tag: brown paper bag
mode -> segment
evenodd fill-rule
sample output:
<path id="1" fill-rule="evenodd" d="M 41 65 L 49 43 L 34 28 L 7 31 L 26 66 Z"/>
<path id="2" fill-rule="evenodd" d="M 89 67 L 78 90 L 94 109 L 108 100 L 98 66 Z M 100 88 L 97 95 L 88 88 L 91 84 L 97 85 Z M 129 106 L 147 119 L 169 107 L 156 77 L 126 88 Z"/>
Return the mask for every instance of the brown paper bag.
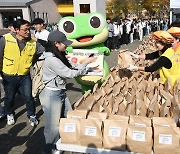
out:
<path id="1" fill-rule="evenodd" d="M 180 147 L 179 143 L 180 139 L 180 132 L 179 128 L 175 127 L 164 127 L 158 126 L 160 127 L 154 127 L 154 153 L 161 154 L 179 154 L 180 152 Z"/>
<path id="2" fill-rule="evenodd" d="M 167 99 L 164 104 L 161 105 L 160 113 L 160 117 L 171 117 L 172 116 L 171 107 L 171 100 L 169 99 Z"/>
<path id="3" fill-rule="evenodd" d="M 85 110 L 88 108 L 84 107 L 84 102 L 86 98 L 90 95 L 91 95 L 91 90 L 89 90 L 87 91 L 86 92 L 74 105 L 75 110 L 76 109 L 79 108 L 85 108 Z M 82 107 L 80 107 L 80 106 L 81 106 Z"/>
<path id="4" fill-rule="evenodd" d="M 125 98 L 123 100 L 119 105 L 117 115 L 125 115 L 125 111 L 127 106 L 127 102 Z"/>
<path id="5" fill-rule="evenodd" d="M 107 77 L 107 79 L 110 85 L 110 87 L 113 87 L 115 83 L 115 82 L 111 74 L 110 73 Z"/>
<path id="6" fill-rule="evenodd" d="M 96 101 L 98 101 L 102 96 L 102 94 L 101 89 L 95 89 L 97 90 L 93 92 L 93 95 Z"/>
<path id="7" fill-rule="evenodd" d="M 123 96 L 120 92 L 118 95 L 114 97 L 114 99 L 115 103 L 113 105 L 112 114 L 116 114 L 117 113 L 119 108 L 119 104 L 123 101 L 124 97 Z"/>
<path id="8" fill-rule="evenodd" d="M 119 66 L 118 65 L 114 67 L 113 66 L 110 70 L 110 73 L 112 76 L 115 82 L 119 82 L 120 78 L 119 73 Z"/>
<path id="9" fill-rule="evenodd" d="M 72 111 L 68 111 L 67 116 L 67 118 L 81 118 L 86 119 L 86 118 L 88 111 L 82 110 L 70 110 Z"/>
<path id="10" fill-rule="evenodd" d="M 129 124 L 132 125 L 142 127 L 151 127 L 151 119 L 146 117 L 138 116 L 134 115 L 130 115 L 130 117 Z"/>
<path id="11" fill-rule="evenodd" d="M 110 114 L 108 117 L 109 120 L 114 120 L 123 121 L 123 123 L 128 124 L 129 120 L 129 117 L 128 116 L 114 115 Z"/>
<path id="12" fill-rule="evenodd" d="M 127 134 L 127 147 L 128 151 L 133 152 L 142 153 L 144 154 L 148 153 L 146 154 L 151 154 L 152 150 L 152 143 L 153 145 L 152 138 L 152 127 L 141 127 L 129 125 L 128 127 Z"/>
<path id="13" fill-rule="evenodd" d="M 101 98 L 97 101 L 96 102 L 93 106 L 91 110 L 91 111 L 96 112 L 103 112 L 104 110 L 105 109 L 101 106 L 103 105 L 105 100 L 104 99 L 103 97 L 99 97 Z"/>
<path id="14" fill-rule="evenodd" d="M 117 82 L 119 83 L 115 83 L 113 87 L 113 92 L 114 96 L 115 96 L 119 95 L 121 87 L 122 85 L 123 87 L 122 82 Z"/>
<path id="15" fill-rule="evenodd" d="M 60 121 L 59 131 L 61 139 L 61 142 L 65 144 L 80 144 L 79 140 L 80 132 L 80 121 L 79 119 L 75 119 L 61 118 Z"/>
<path id="16" fill-rule="evenodd" d="M 176 123 L 175 123 L 174 119 L 165 117 L 154 117 L 152 118 L 153 126 L 154 127 L 160 126 L 169 127 L 176 127 Z"/>
<path id="17" fill-rule="evenodd" d="M 115 101 L 112 93 L 110 94 L 108 94 L 105 98 L 104 104 L 103 105 L 104 111 L 108 114 L 112 113 L 113 107 L 113 105 Z"/>
<path id="18" fill-rule="evenodd" d="M 79 110 L 86 110 L 90 111 L 95 103 L 96 103 L 96 101 L 93 95 L 88 95 L 84 100 L 82 104 L 76 108 Z"/>
<path id="19" fill-rule="evenodd" d="M 180 97 L 178 98 L 178 95 L 174 94 L 174 96 L 172 100 L 172 118 L 175 119 L 175 122 L 178 123 L 178 121 L 180 118 L 180 104 L 178 99 L 180 98 Z"/>
<path id="20" fill-rule="evenodd" d="M 91 147 L 102 148 L 102 121 L 98 119 L 80 119 L 80 143 L 82 146 Z"/>
<path id="21" fill-rule="evenodd" d="M 121 150 L 125 151 L 126 149 L 126 141 L 125 136 L 126 138 L 127 125 L 128 127 L 127 123 L 124 123 L 120 120 L 109 120 L 109 119 L 104 121 L 104 128 L 103 143 L 103 147 L 106 149 Z"/>
<path id="22" fill-rule="evenodd" d="M 118 66 L 119 64 L 121 68 L 125 68 L 129 67 L 130 63 L 132 66 L 134 64 L 131 56 L 129 53 L 130 52 L 126 49 L 127 50 L 120 50 L 118 54 Z"/>
<path id="23" fill-rule="evenodd" d="M 75 109 L 79 106 L 84 102 L 84 97 L 82 95 L 82 98 L 81 96 L 77 102 L 75 102 L 74 107 Z"/>
<path id="24" fill-rule="evenodd" d="M 112 92 L 113 89 L 109 83 L 109 80 L 105 79 L 107 80 L 101 85 L 101 90 L 102 88 L 105 92 L 107 96 L 108 95 Z"/>
<path id="25" fill-rule="evenodd" d="M 87 119 L 99 119 L 103 121 L 106 119 L 107 119 L 107 113 L 103 112 L 104 113 L 96 112 L 89 112 L 88 117 L 87 115 Z"/>
<path id="26" fill-rule="evenodd" d="M 136 90 L 136 104 L 135 102 L 136 106 L 136 108 L 135 106 L 136 110 L 136 115 L 142 116 L 146 117 L 148 104 L 147 103 L 145 91 L 141 88 L 140 90 L 139 88 L 137 92 Z"/>
<path id="27" fill-rule="evenodd" d="M 159 110 L 160 106 L 158 102 L 158 95 L 159 94 L 155 93 L 152 98 L 150 104 L 149 102 L 148 110 L 148 114 L 147 112 L 148 117 L 154 117 L 152 116 L 156 117 L 159 117 L 160 108 Z"/>

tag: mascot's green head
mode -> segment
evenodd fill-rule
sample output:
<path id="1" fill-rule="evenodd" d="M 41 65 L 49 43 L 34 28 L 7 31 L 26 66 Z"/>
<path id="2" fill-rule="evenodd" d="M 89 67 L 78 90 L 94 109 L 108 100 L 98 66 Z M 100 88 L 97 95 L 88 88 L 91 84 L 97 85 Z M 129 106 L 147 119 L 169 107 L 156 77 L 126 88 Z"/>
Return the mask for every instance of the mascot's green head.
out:
<path id="1" fill-rule="evenodd" d="M 66 34 L 67 38 L 73 41 L 72 45 L 71 46 L 76 48 L 79 47 L 85 47 L 99 44 L 100 43 L 104 43 L 108 36 L 108 32 L 107 25 L 105 18 L 102 14 L 98 13 L 89 13 L 91 14 L 82 15 L 74 17 L 65 17 L 60 20 L 58 24 L 59 28 L 59 30 Z"/>

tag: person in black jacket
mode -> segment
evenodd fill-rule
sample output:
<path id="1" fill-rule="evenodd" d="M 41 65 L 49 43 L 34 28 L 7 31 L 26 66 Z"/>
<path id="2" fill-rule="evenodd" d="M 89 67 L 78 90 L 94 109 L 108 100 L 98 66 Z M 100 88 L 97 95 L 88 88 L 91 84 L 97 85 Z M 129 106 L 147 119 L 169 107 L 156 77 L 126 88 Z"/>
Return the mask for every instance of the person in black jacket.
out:
<path id="1" fill-rule="evenodd" d="M 179 70 L 180 66 L 179 60 L 180 62 L 179 51 L 179 43 L 180 39 L 176 39 L 176 48 L 174 45 L 172 48 L 172 43 L 174 42 L 175 38 L 173 38 L 173 36 L 166 31 L 158 31 L 154 33 L 153 34 L 153 35 L 156 40 L 156 45 L 158 49 L 159 50 L 149 54 L 143 54 L 137 55 L 133 53 L 129 53 L 135 58 L 140 58 L 148 60 L 157 59 L 157 58 L 159 59 L 152 64 L 152 65 L 144 67 L 140 67 L 132 65 L 131 65 L 126 69 L 129 69 L 131 71 L 138 71 L 153 72 L 159 70 L 159 72 L 161 79 L 162 83 L 165 83 L 168 78 L 173 86 L 177 79 L 180 79 L 180 74 Z"/>

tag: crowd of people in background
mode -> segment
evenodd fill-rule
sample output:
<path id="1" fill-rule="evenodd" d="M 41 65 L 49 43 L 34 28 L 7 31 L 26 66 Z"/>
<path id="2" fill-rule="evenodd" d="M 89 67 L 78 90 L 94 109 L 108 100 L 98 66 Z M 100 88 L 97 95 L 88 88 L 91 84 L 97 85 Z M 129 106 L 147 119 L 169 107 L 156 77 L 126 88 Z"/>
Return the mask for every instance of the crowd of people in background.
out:
<path id="1" fill-rule="evenodd" d="M 137 39 L 137 40 L 142 41 L 145 36 L 152 32 L 154 32 L 158 30 L 162 30 L 166 31 L 168 29 L 169 23 L 169 19 L 127 19 L 128 18 L 123 19 L 115 18 L 111 20 L 112 19 L 108 18 L 106 20 L 108 25 L 109 35 L 107 40 L 105 43 L 107 47 L 111 49 L 111 51 L 118 50 L 122 45 L 126 45 L 130 43 L 134 43 L 132 42 Z"/>
<path id="2" fill-rule="evenodd" d="M 56 30 L 60 30 L 58 29 L 58 25 L 59 24 L 55 23 L 50 24 L 44 23 L 43 27 L 45 27 L 43 28 L 50 32 Z M 35 30 L 34 26 L 31 26 L 32 33 L 34 30 L 35 32 Z"/>

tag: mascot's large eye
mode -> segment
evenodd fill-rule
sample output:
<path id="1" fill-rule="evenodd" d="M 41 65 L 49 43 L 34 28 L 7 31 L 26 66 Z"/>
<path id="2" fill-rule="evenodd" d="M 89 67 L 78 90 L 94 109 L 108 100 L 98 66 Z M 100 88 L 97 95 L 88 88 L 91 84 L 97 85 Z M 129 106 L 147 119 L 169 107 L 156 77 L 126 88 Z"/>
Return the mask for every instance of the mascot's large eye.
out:
<path id="1" fill-rule="evenodd" d="M 74 24 L 70 21 L 66 21 L 65 23 L 64 21 L 63 28 L 67 33 L 72 33 L 74 30 Z"/>
<path id="2" fill-rule="evenodd" d="M 104 17 L 100 14 L 93 14 L 89 19 L 89 24 L 93 29 L 97 29 L 100 30 L 104 28 L 105 26 L 106 21 L 105 21 Z"/>
<path id="3" fill-rule="evenodd" d="M 75 24 L 74 21 L 69 19 L 64 19 L 66 20 L 60 21 L 59 26 L 59 30 L 66 34 L 69 34 L 74 32 L 76 27 L 75 28 Z"/>
<path id="4" fill-rule="evenodd" d="M 95 16 L 91 17 L 90 21 L 90 25 L 94 28 L 98 28 L 100 26 L 101 22 L 99 18 Z"/>

